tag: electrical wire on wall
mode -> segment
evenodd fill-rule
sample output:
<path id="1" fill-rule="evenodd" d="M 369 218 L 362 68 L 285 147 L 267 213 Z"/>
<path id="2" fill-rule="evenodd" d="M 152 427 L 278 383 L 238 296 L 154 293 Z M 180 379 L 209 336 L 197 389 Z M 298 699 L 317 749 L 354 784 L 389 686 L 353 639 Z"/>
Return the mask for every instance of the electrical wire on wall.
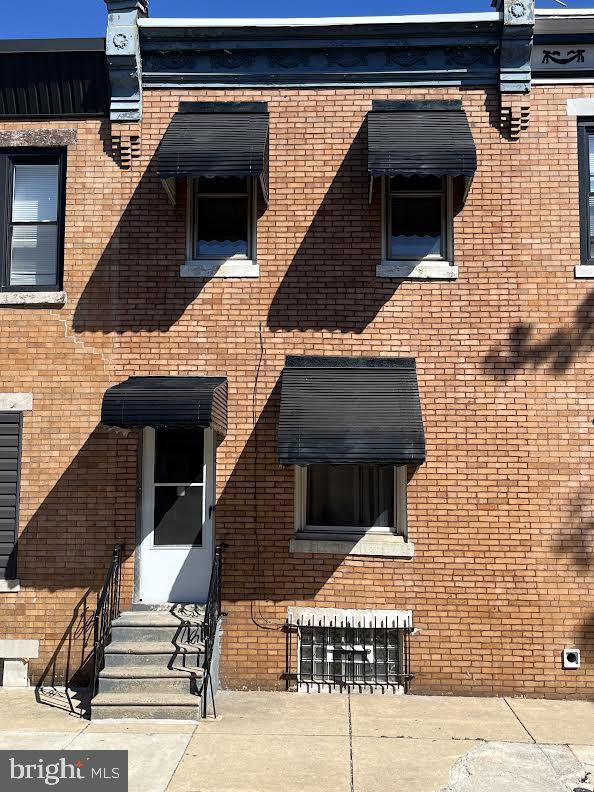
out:
<path id="1" fill-rule="evenodd" d="M 258 483 L 257 478 L 259 459 L 258 431 L 257 396 L 260 375 L 264 362 L 265 352 L 262 321 L 259 321 L 259 354 L 252 396 L 252 417 L 254 444 L 253 483 L 253 497 L 254 505 L 253 532 L 256 557 L 256 570 L 255 593 L 263 592 L 262 581 L 262 567 L 261 548 L 259 534 L 259 514 Z M 262 629 L 276 631 L 282 630 L 284 626 L 284 621 L 280 623 L 276 620 L 256 613 L 256 605 L 258 601 L 251 600 L 250 613 L 252 621 L 256 626 Z"/>

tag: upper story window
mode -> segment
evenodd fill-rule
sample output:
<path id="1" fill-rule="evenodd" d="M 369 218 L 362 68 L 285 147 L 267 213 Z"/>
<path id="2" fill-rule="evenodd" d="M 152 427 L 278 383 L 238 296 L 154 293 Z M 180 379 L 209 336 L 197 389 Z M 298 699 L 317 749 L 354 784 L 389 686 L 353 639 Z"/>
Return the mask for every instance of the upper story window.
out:
<path id="1" fill-rule="evenodd" d="M 190 226 L 188 232 L 188 261 L 201 264 L 212 265 L 216 267 L 227 264 L 251 265 L 256 263 L 256 185 L 253 178 L 221 177 L 208 178 L 201 177 L 191 181 L 188 212 Z"/>
<path id="2" fill-rule="evenodd" d="M 0 239 L 0 250 L 2 257 L 1 290 L 6 291 L 56 291 L 62 288 L 65 158 L 64 152 L 50 153 L 4 151 L 0 153 L 0 176 L 3 185 L 6 207 L 2 221 L 3 227 Z"/>
<path id="3" fill-rule="evenodd" d="M 390 262 L 452 262 L 453 257 L 452 232 L 452 190 L 451 179 L 447 177 L 420 176 L 386 177 L 384 187 L 384 223 L 383 260 Z"/>
<path id="4" fill-rule="evenodd" d="M 594 121 L 581 123 L 579 127 L 579 159 L 580 181 L 580 217 L 581 239 L 581 263 L 587 265 L 594 265 Z"/>

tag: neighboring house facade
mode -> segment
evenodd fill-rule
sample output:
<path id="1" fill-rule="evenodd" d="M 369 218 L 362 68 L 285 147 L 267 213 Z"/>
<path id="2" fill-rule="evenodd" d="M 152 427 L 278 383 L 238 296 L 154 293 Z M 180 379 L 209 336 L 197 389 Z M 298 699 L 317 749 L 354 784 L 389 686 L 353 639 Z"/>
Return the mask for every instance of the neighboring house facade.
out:
<path id="1" fill-rule="evenodd" d="M 29 668 L 33 682 L 47 684 L 90 678 L 95 603 L 116 545 L 123 544 L 122 608 L 138 614 L 164 603 L 205 603 L 216 545 L 223 544 L 221 683 L 227 687 L 277 689 L 377 688 L 428 693 L 587 696 L 594 680 L 592 452 L 594 448 L 592 186 L 594 139 L 594 11 L 536 13 L 530 0 L 507 0 L 487 14 L 293 21 L 151 19 L 145 0 L 108 0 L 107 47 L 95 41 L 4 42 L 0 50 L 6 82 L 0 89 L 0 172 L 4 193 L 0 303 L 2 382 L 0 398 L 0 641 L 40 641 Z"/>

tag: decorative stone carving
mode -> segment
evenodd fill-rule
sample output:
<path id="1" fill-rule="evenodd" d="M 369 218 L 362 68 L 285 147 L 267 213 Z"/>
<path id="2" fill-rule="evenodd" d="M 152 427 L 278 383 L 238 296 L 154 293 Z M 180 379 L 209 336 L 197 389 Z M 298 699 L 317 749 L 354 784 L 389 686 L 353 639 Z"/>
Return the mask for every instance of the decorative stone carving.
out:
<path id="1" fill-rule="evenodd" d="M 445 49 L 446 58 L 446 62 L 460 66 L 470 66 L 480 62 L 487 62 L 487 52 L 482 47 L 468 47 L 463 45 L 455 47 L 449 47 Z"/>
<path id="2" fill-rule="evenodd" d="M 210 61 L 213 68 L 234 69 L 252 65 L 255 59 L 253 54 L 240 51 L 233 52 L 229 50 L 221 50 L 223 51 L 213 52 L 210 56 Z"/>
<path id="3" fill-rule="evenodd" d="M 329 65 L 334 66 L 338 66 L 346 68 L 350 68 L 364 65 L 367 61 L 365 53 L 357 50 L 341 49 L 337 49 L 335 50 L 330 50 L 325 53 Z"/>
<path id="4" fill-rule="evenodd" d="M 281 50 L 271 52 L 269 56 L 269 61 L 272 66 L 277 66 L 286 69 L 292 69 L 297 67 L 306 65 L 309 62 L 308 53 L 301 51 L 291 51 Z"/>
<path id="5" fill-rule="evenodd" d="M 139 34 L 137 22 L 139 17 L 148 14 L 148 0 L 105 0 L 108 11 L 108 23 L 106 41 L 106 53 L 109 66 L 111 89 L 111 97 L 110 116 L 113 121 L 131 121 L 140 120 L 142 113 L 142 71 Z"/>
<path id="6" fill-rule="evenodd" d="M 398 48 L 392 49 L 386 53 L 386 61 L 388 65 L 395 65 L 405 67 L 425 63 L 426 59 L 425 53 L 419 49 L 411 47 L 402 47 Z"/>

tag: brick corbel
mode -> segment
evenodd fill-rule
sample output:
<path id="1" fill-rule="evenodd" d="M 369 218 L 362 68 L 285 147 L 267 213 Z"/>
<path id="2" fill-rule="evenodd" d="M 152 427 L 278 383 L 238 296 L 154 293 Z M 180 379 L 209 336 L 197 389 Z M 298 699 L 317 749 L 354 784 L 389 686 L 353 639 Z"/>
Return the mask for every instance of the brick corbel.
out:
<path id="1" fill-rule="evenodd" d="M 126 170 L 131 168 L 134 160 L 139 159 L 141 152 L 141 133 L 140 124 L 132 124 L 113 122 L 111 124 L 111 151 L 113 159 L 122 169 Z"/>
<path id="2" fill-rule="evenodd" d="M 530 104 L 530 94 L 501 94 L 500 117 L 500 127 L 503 134 L 511 141 L 517 141 L 522 133 L 527 129 L 529 124 Z"/>

